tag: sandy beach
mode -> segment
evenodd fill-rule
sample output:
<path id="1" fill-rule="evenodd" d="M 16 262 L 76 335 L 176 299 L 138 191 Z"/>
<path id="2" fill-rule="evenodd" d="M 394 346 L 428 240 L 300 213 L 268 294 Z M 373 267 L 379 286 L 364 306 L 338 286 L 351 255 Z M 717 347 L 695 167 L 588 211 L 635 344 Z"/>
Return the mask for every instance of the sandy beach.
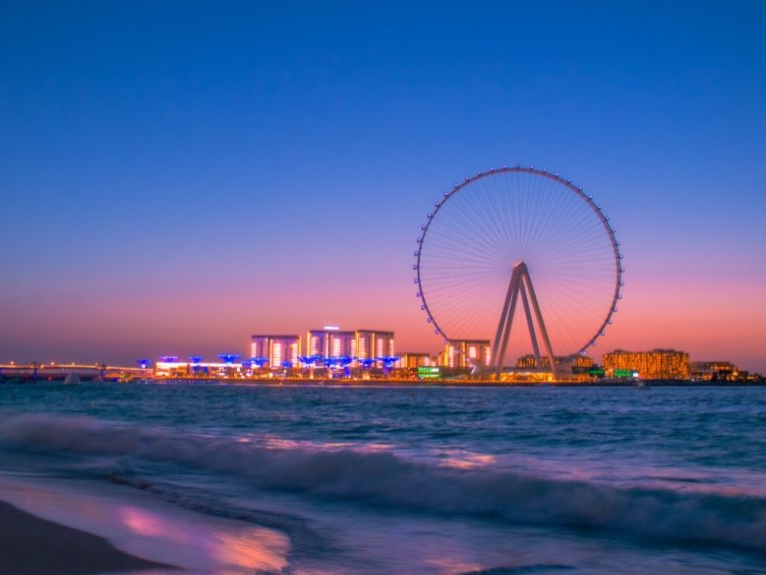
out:
<path id="1" fill-rule="evenodd" d="M 250 523 L 201 514 L 167 503 L 149 493 L 120 485 L 84 480 L 47 479 L 38 477 L 0 474 L 0 575 L 73 575 L 139 573 L 145 575 L 166 575 L 178 572 L 194 574 L 225 573 L 232 575 L 246 575 L 256 572 L 279 572 L 287 563 L 289 539 L 282 533 Z"/>
<path id="2" fill-rule="evenodd" d="M 133 556 L 116 549 L 103 538 L 36 517 L 0 501 L 0 552 L 2 572 L 17 575 L 88 575 L 102 573 L 145 571 L 166 566 Z"/>

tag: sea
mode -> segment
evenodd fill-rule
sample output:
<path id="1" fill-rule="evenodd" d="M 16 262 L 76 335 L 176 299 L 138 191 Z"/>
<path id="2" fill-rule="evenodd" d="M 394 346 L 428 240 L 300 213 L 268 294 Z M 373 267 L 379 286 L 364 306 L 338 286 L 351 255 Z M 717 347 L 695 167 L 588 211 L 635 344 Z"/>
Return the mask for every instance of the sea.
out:
<path id="1" fill-rule="evenodd" d="M 0 498 L 44 517 L 101 534 L 124 550 L 179 566 L 198 574 L 382 575 L 673 574 L 766 574 L 766 387 L 530 387 L 170 384 L 62 383 L 0 384 Z M 151 574 L 179 573 L 169 568 Z"/>

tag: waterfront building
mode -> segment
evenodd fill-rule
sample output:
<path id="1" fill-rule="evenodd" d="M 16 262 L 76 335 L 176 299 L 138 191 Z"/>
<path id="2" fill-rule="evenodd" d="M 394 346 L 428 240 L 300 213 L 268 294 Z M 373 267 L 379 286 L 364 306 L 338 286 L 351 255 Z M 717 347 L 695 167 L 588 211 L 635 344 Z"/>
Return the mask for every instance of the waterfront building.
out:
<path id="1" fill-rule="evenodd" d="M 650 351 L 634 352 L 618 350 L 604 354 L 603 363 L 606 375 L 610 377 L 629 377 L 635 374 L 642 379 L 668 379 L 685 380 L 690 378 L 690 368 L 689 353 L 670 349 L 655 349 Z"/>
<path id="2" fill-rule="evenodd" d="M 408 352 L 402 354 L 398 362 L 397 367 L 404 369 L 412 369 L 414 370 L 420 367 L 429 367 L 438 365 L 438 361 L 434 360 L 429 353 L 416 353 Z"/>
<path id="3" fill-rule="evenodd" d="M 346 357 L 353 358 L 356 354 L 356 332 L 352 331 L 344 331 L 336 326 L 326 326 L 322 329 L 316 329 L 308 330 L 306 337 L 306 354 L 309 356 L 319 356 L 322 358 L 333 358 Z"/>
<path id="4" fill-rule="evenodd" d="M 728 361 L 693 361 L 690 366 L 692 379 L 702 381 L 735 381 L 740 379 L 741 372 L 735 365 Z"/>
<path id="5" fill-rule="evenodd" d="M 276 369 L 284 367 L 292 367 L 298 365 L 301 348 L 300 343 L 300 337 L 296 335 L 251 335 L 250 356 L 254 360 L 261 366 L 271 369 Z"/>
<path id="6" fill-rule="evenodd" d="M 240 363 L 225 362 L 203 362 L 201 356 L 190 356 L 187 361 L 182 361 L 176 356 L 162 356 L 155 362 L 154 371 L 155 377 L 172 378 L 194 378 L 217 377 L 240 377 L 242 374 L 242 367 Z"/>
<path id="7" fill-rule="evenodd" d="M 390 331 L 385 331 L 365 329 L 358 329 L 355 333 L 354 347 L 350 355 L 356 359 L 363 365 L 367 364 L 380 358 L 394 356 L 394 332 Z M 376 361 L 376 365 L 381 366 L 382 361 Z"/>
<path id="8" fill-rule="evenodd" d="M 487 367 L 491 365 L 491 349 L 489 340 L 448 340 L 445 345 L 445 349 L 442 353 L 440 359 L 440 365 L 444 367 L 459 368 Z"/>
<path id="9" fill-rule="evenodd" d="M 559 368 L 566 368 L 566 370 L 570 370 L 574 373 L 587 373 L 594 365 L 594 360 L 590 357 L 581 355 L 575 356 L 555 356 L 554 360 Z M 518 357 L 516 364 L 517 369 L 534 369 L 538 368 L 536 359 L 533 353 Z M 550 359 L 546 356 L 541 356 L 541 365 L 542 369 L 550 369 Z"/>

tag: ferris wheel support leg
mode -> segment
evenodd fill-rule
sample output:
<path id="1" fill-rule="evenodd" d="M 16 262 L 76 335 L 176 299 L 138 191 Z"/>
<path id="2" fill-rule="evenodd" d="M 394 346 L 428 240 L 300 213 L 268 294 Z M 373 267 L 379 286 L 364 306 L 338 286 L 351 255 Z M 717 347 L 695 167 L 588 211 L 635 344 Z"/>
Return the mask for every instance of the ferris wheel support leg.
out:
<path id="1" fill-rule="evenodd" d="M 524 264 L 516 264 L 513 268 L 503 308 L 498 325 L 495 339 L 493 344 L 492 357 L 495 364 L 496 375 L 499 380 L 502 371 L 503 365 L 516 306 L 521 278 L 519 266 Z"/>
<path id="2" fill-rule="evenodd" d="M 523 261 L 514 265 L 492 349 L 492 354 L 496 376 L 499 380 L 501 375 L 519 295 L 520 293 L 537 367 L 542 367 L 542 360 L 535 322 L 539 330 L 545 352 L 549 360 L 554 379 L 558 376 L 554 354 L 527 266 Z"/>
<path id="3" fill-rule="evenodd" d="M 524 266 L 523 279 L 524 286 L 528 292 L 535 315 L 536 320 L 543 340 L 544 347 L 550 362 L 551 370 L 555 380 L 557 377 L 557 371 L 555 359 L 549 337 L 542 316 L 538 301 L 526 266 Z M 530 332 L 534 343 L 536 339 L 533 333 Z M 532 344 L 536 346 L 537 343 Z"/>
<path id="4" fill-rule="evenodd" d="M 495 336 L 492 347 L 491 354 L 492 362 L 496 367 L 499 362 L 500 341 L 504 332 L 505 322 L 511 302 L 513 290 L 511 289 L 514 282 L 514 276 L 512 275 L 506 295 Z"/>
<path id="5" fill-rule="evenodd" d="M 533 348 L 533 352 L 537 367 L 541 366 L 541 358 L 540 351 L 533 320 L 526 289 L 521 290 L 522 301 L 532 344 Z"/>

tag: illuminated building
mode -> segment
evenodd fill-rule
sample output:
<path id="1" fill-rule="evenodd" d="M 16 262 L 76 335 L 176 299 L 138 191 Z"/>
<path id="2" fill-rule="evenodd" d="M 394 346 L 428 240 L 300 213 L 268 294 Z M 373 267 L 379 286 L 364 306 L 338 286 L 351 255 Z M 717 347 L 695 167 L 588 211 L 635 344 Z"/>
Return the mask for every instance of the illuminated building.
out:
<path id="1" fill-rule="evenodd" d="M 323 358 L 354 357 L 356 354 L 356 333 L 353 331 L 342 331 L 336 326 L 325 326 L 323 329 L 309 330 L 306 337 L 306 352 L 308 356 L 319 356 Z"/>
<path id="2" fill-rule="evenodd" d="M 578 355 L 574 357 L 564 356 L 557 356 L 554 358 L 557 365 L 571 367 L 573 372 L 583 372 L 593 367 L 594 363 L 593 359 L 587 356 Z M 519 369 L 537 369 L 537 362 L 535 357 L 532 353 L 527 355 L 521 356 L 517 359 L 516 366 Z M 550 369 L 550 359 L 546 356 L 541 356 L 541 367 L 544 369 Z"/>
<path id="3" fill-rule="evenodd" d="M 446 343 L 445 348 L 440 357 L 440 364 L 445 367 L 460 368 L 472 368 L 475 366 L 480 366 L 485 367 L 491 365 L 491 350 L 489 340 L 450 340 Z"/>
<path id="4" fill-rule="evenodd" d="M 604 354 L 603 358 L 604 370 L 608 376 L 618 377 L 627 376 L 636 372 L 641 379 L 690 379 L 690 369 L 689 354 L 685 352 L 666 349 L 656 349 L 651 351 L 641 352 L 633 352 L 618 350 Z"/>
<path id="5" fill-rule="evenodd" d="M 728 361 L 696 361 L 691 363 L 691 378 L 695 380 L 710 381 L 736 381 L 740 379 L 740 371 L 735 365 Z"/>
<path id="6" fill-rule="evenodd" d="M 155 362 L 154 373 L 155 377 L 186 378 L 227 377 L 241 377 L 241 364 L 229 362 L 202 362 L 200 356 L 192 356 L 193 360 L 185 361 L 179 361 L 178 356 L 161 356 L 157 362 Z"/>
<path id="7" fill-rule="evenodd" d="M 257 361 L 263 366 L 269 368 L 276 368 L 298 366 L 300 351 L 300 337 L 297 335 L 251 335 L 250 356 Z"/>
<path id="8" fill-rule="evenodd" d="M 416 369 L 419 367 L 437 366 L 438 362 L 434 361 L 430 354 L 426 353 L 403 353 L 399 360 L 398 367 L 408 369 Z"/>
<path id="9" fill-rule="evenodd" d="M 385 357 L 392 357 L 395 355 L 394 350 L 394 332 L 364 329 L 360 329 L 355 332 L 354 348 L 350 355 L 364 365 L 370 361 Z M 377 364 L 382 363 L 378 360 Z"/>

